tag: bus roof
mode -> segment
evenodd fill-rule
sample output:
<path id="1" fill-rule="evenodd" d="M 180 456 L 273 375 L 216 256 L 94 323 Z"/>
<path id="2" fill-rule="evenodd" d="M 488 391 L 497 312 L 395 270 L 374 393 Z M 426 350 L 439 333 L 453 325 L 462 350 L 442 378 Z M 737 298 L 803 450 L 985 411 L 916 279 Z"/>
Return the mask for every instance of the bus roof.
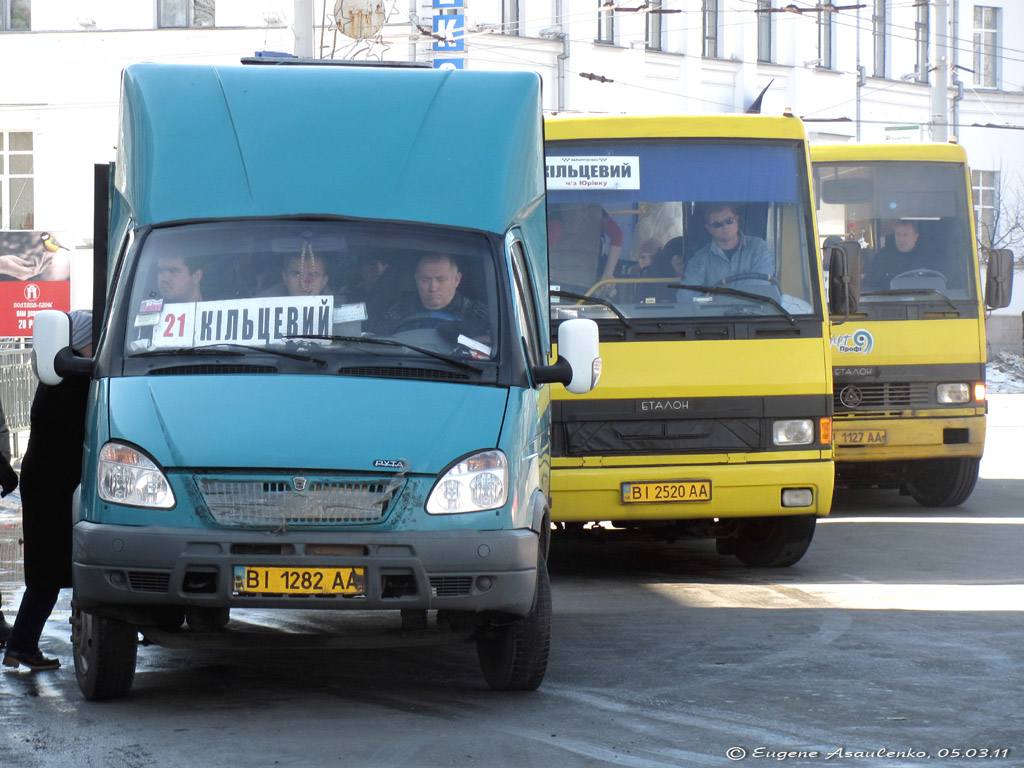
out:
<path id="1" fill-rule="evenodd" d="M 528 72 L 471 72 L 382 68 L 207 66 L 147 63 L 131 65 L 124 71 L 116 184 L 139 225 L 183 220 L 294 215 L 325 215 L 424 222 L 503 233 L 513 221 L 544 199 L 540 78 Z"/>
<path id="2" fill-rule="evenodd" d="M 626 138 L 738 138 L 807 140 L 803 124 L 798 118 L 743 114 L 739 115 L 663 116 L 598 116 L 572 117 L 550 116 L 545 119 L 546 139 L 551 140 Z"/>
<path id="3" fill-rule="evenodd" d="M 966 152 L 961 145 L 949 143 L 890 143 L 886 144 L 827 144 L 811 146 L 812 162 L 851 162 L 898 161 L 966 163 Z"/>

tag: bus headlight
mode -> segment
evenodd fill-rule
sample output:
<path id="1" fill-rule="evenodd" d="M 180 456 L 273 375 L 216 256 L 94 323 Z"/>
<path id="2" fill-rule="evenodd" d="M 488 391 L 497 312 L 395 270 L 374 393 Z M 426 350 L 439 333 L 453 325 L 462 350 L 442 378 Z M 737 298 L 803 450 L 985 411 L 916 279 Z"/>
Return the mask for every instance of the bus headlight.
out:
<path id="1" fill-rule="evenodd" d="M 773 422 L 773 443 L 778 446 L 807 445 L 814 443 L 814 428 L 813 421 L 809 419 L 797 419 L 795 420 L 782 420 Z"/>
<path id="2" fill-rule="evenodd" d="M 426 511 L 430 514 L 452 514 L 481 511 L 498 508 L 506 503 L 508 496 L 508 470 L 507 459 L 502 451 L 492 450 L 471 455 L 460 460 L 437 481 L 427 500 Z"/>
<path id="3" fill-rule="evenodd" d="M 971 393 L 968 384 L 964 383 L 943 383 L 937 385 L 937 399 L 939 403 L 965 403 L 969 401 Z"/>
<path id="4" fill-rule="evenodd" d="M 97 470 L 97 484 L 99 497 L 104 501 L 124 505 L 163 509 L 169 509 L 175 506 L 175 497 L 166 476 L 151 459 L 133 447 L 115 442 L 108 442 L 100 451 Z"/>

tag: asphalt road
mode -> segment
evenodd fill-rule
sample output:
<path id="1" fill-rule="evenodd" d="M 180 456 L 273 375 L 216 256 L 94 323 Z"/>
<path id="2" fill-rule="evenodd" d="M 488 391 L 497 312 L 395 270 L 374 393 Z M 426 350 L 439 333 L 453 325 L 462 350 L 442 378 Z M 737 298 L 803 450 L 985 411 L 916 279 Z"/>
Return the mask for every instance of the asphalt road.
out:
<path id="1" fill-rule="evenodd" d="M 65 663 L 57 672 L 5 671 L 0 676 L 0 766 L 360 766 L 636 766 L 786 765 L 879 768 L 898 766 L 1024 766 L 1024 739 L 1018 713 L 1024 681 L 1024 478 L 1024 395 L 994 396 L 983 476 L 969 501 L 954 511 L 926 510 L 892 492 L 864 491 L 841 494 L 802 562 L 782 570 L 750 569 L 714 554 L 711 543 L 625 545 L 607 541 L 555 545 L 551 564 L 555 612 L 552 655 L 546 681 L 536 693 L 503 694 L 487 691 L 470 646 L 317 652 L 187 652 L 154 647 L 140 648 L 137 680 L 129 699 L 103 703 L 84 702 L 75 682 L 68 638 L 66 594 L 50 622 L 42 645 Z M 250 621 L 317 623 L 323 616 L 253 613 Z M 8 601 L 15 572 L 7 562 L 0 574 Z"/>

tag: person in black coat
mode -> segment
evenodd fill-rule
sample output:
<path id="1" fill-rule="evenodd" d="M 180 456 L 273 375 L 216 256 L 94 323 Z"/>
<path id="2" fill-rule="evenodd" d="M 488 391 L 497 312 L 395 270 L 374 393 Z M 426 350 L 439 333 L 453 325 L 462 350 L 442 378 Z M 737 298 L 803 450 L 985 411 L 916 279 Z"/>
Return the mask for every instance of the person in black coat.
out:
<path id="1" fill-rule="evenodd" d="M 10 449 L 9 432 L 3 410 L 2 403 L 0 403 L 0 488 L 0 497 L 5 497 L 17 488 L 19 480 L 17 474 L 10 464 Z M 9 639 L 12 629 L 6 620 L 2 610 L 0 610 L 0 647 L 4 647 Z M 2 594 L 0 594 L 0 607 L 2 607 Z"/>
<path id="2" fill-rule="evenodd" d="M 21 466 L 21 490 L 23 517 L 25 591 L 8 643 L 2 664 L 13 667 L 24 665 L 34 670 L 59 668 L 60 660 L 43 656 L 38 644 L 44 626 L 53 609 L 61 588 L 72 586 L 72 498 L 81 478 L 87 401 L 90 379 L 83 376 L 72 376 L 53 386 L 39 384 L 31 407 L 29 443 Z M 84 357 L 92 357 L 92 317 L 90 312 L 71 312 L 72 335 L 71 346 L 75 353 Z"/>

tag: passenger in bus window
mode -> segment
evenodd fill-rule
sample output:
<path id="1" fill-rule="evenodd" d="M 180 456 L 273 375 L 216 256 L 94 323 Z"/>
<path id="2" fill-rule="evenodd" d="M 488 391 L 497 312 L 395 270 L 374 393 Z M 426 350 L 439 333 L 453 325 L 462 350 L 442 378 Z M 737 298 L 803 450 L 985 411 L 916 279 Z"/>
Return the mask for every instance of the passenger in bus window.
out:
<path id="1" fill-rule="evenodd" d="M 686 265 L 682 281 L 686 285 L 709 286 L 724 284 L 731 276 L 754 275 L 769 278 L 774 276 L 775 268 L 773 255 L 766 242 L 760 238 L 743 234 L 740 228 L 740 221 L 737 206 L 731 203 L 714 203 L 705 207 L 703 217 L 705 229 L 711 235 L 711 241 L 697 251 Z"/>
<path id="2" fill-rule="evenodd" d="M 282 269 L 282 280 L 289 296 L 301 296 L 324 295 L 327 284 L 330 278 L 330 272 L 329 267 L 325 259 L 309 251 L 304 251 L 300 254 L 296 254 L 287 258 Z"/>
<path id="3" fill-rule="evenodd" d="M 599 204 L 564 204 L 554 207 L 549 224 L 550 283 L 562 290 L 586 293 L 596 282 L 612 279 L 621 253 L 624 239 L 622 229 Z M 606 255 L 605 246 L 606 239 L 608 244 Z"/>
<path id="4" fill-rule="evenodd" d="M 352 292 L 351 301 L 364 303 L 369 317 L 374 318 L 379 316 L 385 311 L 394 288 L 390 279 L 391 273 L 391 264 L 390 259 L 383 255 L 366 252 L 361 252 L 357 260 L 357 274 L 355 280 L 351 285 Z"/>
<path id="5" fill-rule="evenodd" d="M 463 335 L 486 344 L 491 342 L 489 313 L 487 305 L 466 295 L 458 289 L 463 276 L 455 257 L 445 253 L 423 255 L 419 260 L 414 275 L 416 292 L 403 295 L 385 311 L 379 329 L 380 334 L 391 335 L 406 330 L 421 328 L 435 328 L 447 330 L 454 336 Z"/>
<path id="6" fill-rule="evenodd" d="M 164 302 L 169 303 L 195 302 L 202 300 L 201 284 L 203 276 L 203 270 L 199 265 L 198 261 L 191 257 L 183 257 L 179 255 L 161 255 L 157 261 L 157 289 Z"/>

